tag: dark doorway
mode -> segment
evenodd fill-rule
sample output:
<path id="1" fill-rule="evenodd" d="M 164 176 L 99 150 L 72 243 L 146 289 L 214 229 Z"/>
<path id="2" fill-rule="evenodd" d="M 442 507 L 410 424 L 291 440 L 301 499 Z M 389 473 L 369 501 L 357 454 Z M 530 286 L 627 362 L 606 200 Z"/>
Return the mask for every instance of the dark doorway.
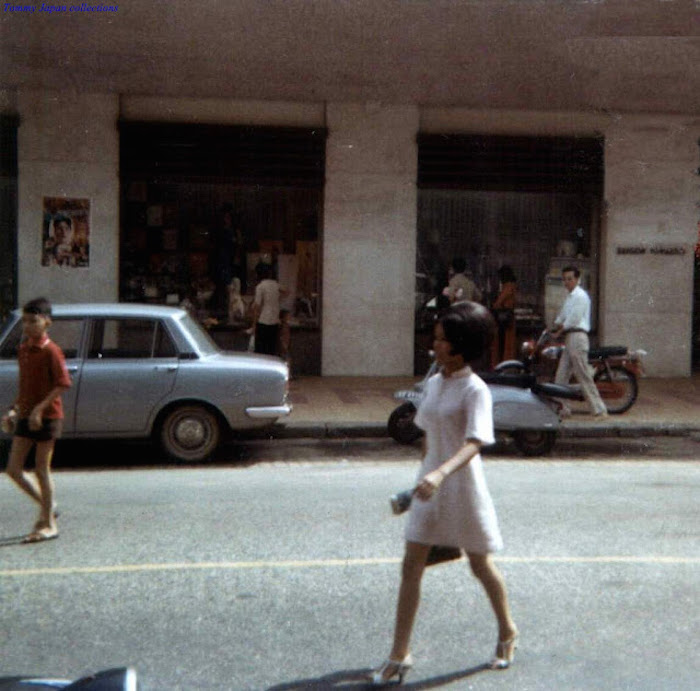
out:
<path id="1" fill-rule="evenodd" d="M 19 122 L 18 117 L 8 116 L 0 116 L 0 320 L 5 318 L 10 310 L 16 306 L 17 300 L 16 278 L 17 268 L 17 130 Z"/>
<path id="2" fill-rule="evenodd" d="M 256 270 L 263 263 L 274 267 L 273 275 L 290 294 L 280 306 L 288 311 L 291 328 L 291 356 L 296 374 L 320 374 L 321 235 L 326 131 L 322 129 L 131 122 L 120 123 L 120 162 L 122 195 L 120 269 L 120 298 L 125 301 L 140 301 L 187 305 L 223 348 L 245 350 L 250 339 L 246 333 L 256 282 Z"/>
<path id="3" fill-rule="evenodd" d="M 691 361 L 693 371 L 700 371 L 700 220 L 698 223 L 698 235 L 697 242 L 695 246 L 694 267 L 694 290 L 693 303 L 692 326 L 692 338 Z"/>
<path id="4" fill-rule="evenodd" d="M 561 267 L 570 262 L 581 269 L 585 288 L 590 292 L 594 307 L 592 318 L 594 332 L 597 324 L 596 297 L 597 293 L 601 212 L 604 171 L 603 138 L 481 136 L 473 135 L 419 135 L 418 212 L 415 370 L 417 374 L 425 370 L 425 352 L 430 344 L 430 312 L 424 305 L 441 292 L 446 282 L 448 268 L 453 258 L 460 257 L 467 262 L 467 273 L 480 289 L 483 303 L 490 307 L 499 292 L 498 268 L 509 265 L 517 278 L 516 326 L 518 342 L 534 334 L 553 319 L 555 310 L 565 294 L 559 280 Z"/>

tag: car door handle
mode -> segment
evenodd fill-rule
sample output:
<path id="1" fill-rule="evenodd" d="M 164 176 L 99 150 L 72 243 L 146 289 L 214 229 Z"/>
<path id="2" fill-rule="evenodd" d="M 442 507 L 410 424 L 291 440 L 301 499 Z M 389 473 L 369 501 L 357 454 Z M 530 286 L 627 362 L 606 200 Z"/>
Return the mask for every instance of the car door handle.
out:
<path id="1" fill-rule="evenodd" d="M 175 363 L 171 365 L 158 365 L 153 368 L 157 371 L 163 371 L 172 372 L 177 371 L 178 367 Z"/>
<path id="2" fill-rule="evenodd" d="M 67 366 L 67 370 L 70 374 L 74 374 L 78 372 L 79 367 L 76 365 L 72 365 L 74 366 Z"/>

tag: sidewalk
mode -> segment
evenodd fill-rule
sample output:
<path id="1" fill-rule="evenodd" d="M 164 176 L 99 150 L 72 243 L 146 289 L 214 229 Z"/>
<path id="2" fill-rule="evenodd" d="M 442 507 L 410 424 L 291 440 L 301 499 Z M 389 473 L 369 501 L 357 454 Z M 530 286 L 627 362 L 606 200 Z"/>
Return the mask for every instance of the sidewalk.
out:
<path id="1" fill-rule="evenodd" d="M 271 433 L 276 438 L 304 437 L 329 438 L 385 436 L 388 417 L 399 402 L 393 399 L 394 390 L 411 388 L 418 379 L 413 377 L 300 377 L 290 382 L 290 397 L 294 410 L 287 419 L 275 425 Z M 562 422 L 561 435 L 565 437 L 625 437 L 700 434 L 700 373 L 688 378 L 659 379 L 655 378 L 641 378 L 638 400 L 626 414 L 611 416 L 602 422 L 592 422 L 584 404 L 573 404 L 574 415 Z"/>

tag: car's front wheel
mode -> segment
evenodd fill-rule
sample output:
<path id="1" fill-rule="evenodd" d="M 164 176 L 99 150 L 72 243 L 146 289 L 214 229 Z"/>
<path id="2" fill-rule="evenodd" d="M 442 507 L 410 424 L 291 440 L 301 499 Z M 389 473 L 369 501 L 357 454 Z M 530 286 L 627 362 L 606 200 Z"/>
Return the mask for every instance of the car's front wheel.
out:
<path id="1" fill-rule="evenodd" d="M 160 440 L 163 450 L 171 457 L 179 461 L 194 462 L 203 461 L 213 453 L 219 444 L 221 434 L 220 425 L 215 414 L 203 406 L 194 404 L 180 406 L 167 413 L 160 427 Z"/>

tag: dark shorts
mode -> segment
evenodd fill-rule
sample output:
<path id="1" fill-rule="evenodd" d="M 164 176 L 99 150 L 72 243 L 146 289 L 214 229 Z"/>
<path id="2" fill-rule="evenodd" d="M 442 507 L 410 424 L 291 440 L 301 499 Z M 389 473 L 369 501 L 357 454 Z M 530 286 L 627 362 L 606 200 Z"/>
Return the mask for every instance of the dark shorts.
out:
<path id="1" fill-rule="evenodd" d="M 61 437 L 63 422 L 61 419 L 46 419 L 42 420 L 42 425 L 41 429 L 35 431 L 30 429 L 27 418 L 22 418 L 17 420 L 16 430 L 15 428 L 14 436 L 26 438 L 36 441 L 46 441 L 58 439 Z"/>

